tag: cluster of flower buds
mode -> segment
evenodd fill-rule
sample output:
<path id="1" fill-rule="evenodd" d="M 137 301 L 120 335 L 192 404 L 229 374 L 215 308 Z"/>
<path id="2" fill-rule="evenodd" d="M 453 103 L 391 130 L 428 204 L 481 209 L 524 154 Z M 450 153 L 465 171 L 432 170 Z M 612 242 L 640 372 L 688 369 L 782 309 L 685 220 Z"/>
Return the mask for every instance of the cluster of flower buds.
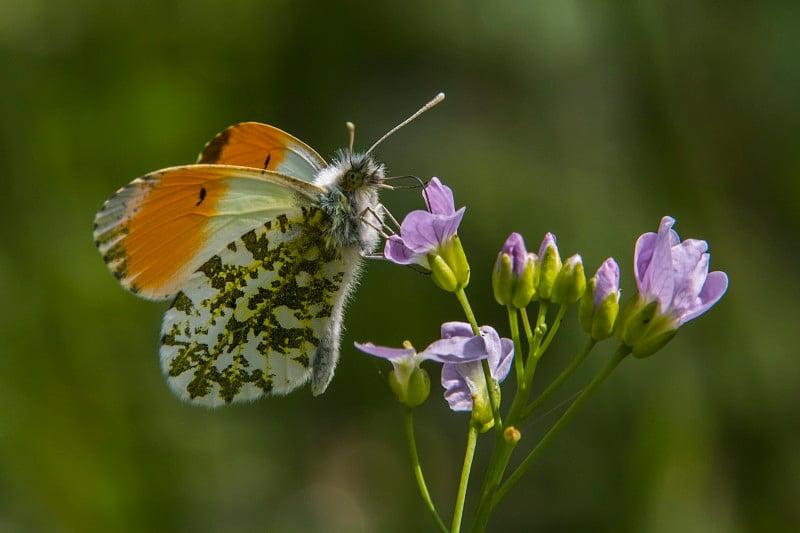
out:
<path id="1" fill-rule="evenodd" d="M 495 299 L 500 304 L 516 309 L 522 309 L 535 300 L 550 301 L 560 304 L 569 304 L 579 301 L 586 288 L 586 282 L 581 255 L 573 255 L 562 263 L 554 234 L 547 233 L 539 249 L 539 255 L 527 252 L 522 235 L 513 232 L 506 241 L 497 258 L 492 278 Z"/>

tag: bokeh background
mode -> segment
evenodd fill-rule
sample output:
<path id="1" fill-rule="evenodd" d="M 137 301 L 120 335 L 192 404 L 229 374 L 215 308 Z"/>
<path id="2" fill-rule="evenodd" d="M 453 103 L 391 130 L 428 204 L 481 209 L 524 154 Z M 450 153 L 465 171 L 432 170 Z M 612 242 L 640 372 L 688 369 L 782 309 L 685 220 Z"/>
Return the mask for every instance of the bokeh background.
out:
<path id="1" fill-rule="evenodd" d="M 682 236 L 708 239 L 714 268 L 729 272 L 732 288 L 714 311 L 685 327 L 669 346 L 651 359 L 625 361 L 494 516 L 493 531 L 585 532 L 786 532 L 800 529 L 800 370 L 797 335 L 800 136 L 800 13 L 793 2 L 523 2 L 193 1 L 0 0 L 0 458 L 0 531 L 274 531 L 393 532 L 433 530 L 411 476 L 400 411 L 385 382 L 388 365 L 353 350 L 353 340 L 424 345 L 436 338 L 440 322 L 461 317 L 455 298 L 434 289 L 428 277 L 373 260 L 347 313 L 341 366 L 328 393 L 315 399 L 307 389 L 287 397 L 211 411 L 183 404 L 169 393 L 157 363 L 159 321 L 166 304 L 141 301 L 120 289 L 94 249 L 91 236 L 93 214 L 113 191 L 135 177 L 162 167 L 192 162 L 205 142 L 227 125 L 248 119 L 272 123 L 307 141 L 326 157 L 348 142 L 344 121 L 356 122 L 356 145 L 363 148 L 442 89 L 446 102 L 381 146 L 379 154 L 393 174 L 438 175 L 453 187 L 458 205 L 469 206 L 460 233 L 474 269 L 469 291 L 480 320 L 508 333 L 503 311 L 491 300 L 490 271 L 498 249 L 510 231 L 520 231 L 534 250 L 547 230 L 556 233 L 564 256 L 580 251 L 590 271 L 611 254 L 622 264 L 624 294 L 633 295 L 631 260 L 635 238 L 670 213 Z M 436 388 L 416 417 L 420 450 L 434 499 L 449 518 L 461 462 L 467 417 L 450 413 Z M 544 414 L 521 428 L 529 445 L 543 433 L 614 349 L 602 344 Z M 553 377 L 584 343 L 573 310 L 539 371 L 540 384 Z M 385 194 L 386 204 L 397 214 L 421 206 L 415 192 Z M 474 468 L 472 504 L 492 438 L 484 437 Z"/>

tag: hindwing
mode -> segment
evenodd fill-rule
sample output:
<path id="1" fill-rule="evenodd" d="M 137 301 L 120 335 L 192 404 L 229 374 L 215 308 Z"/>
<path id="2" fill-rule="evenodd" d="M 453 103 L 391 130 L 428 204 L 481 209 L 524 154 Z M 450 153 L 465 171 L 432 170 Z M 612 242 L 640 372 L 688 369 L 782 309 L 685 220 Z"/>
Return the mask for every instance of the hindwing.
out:
<path id="1" fill-rule="evenodd" d="M 181 397 L 208 406 L 255 399 L 268 394 L 285 394 L 306 383 L 317 365 L 327 367 L 332 361 L 314 362 L 319 352 L 327 358 L 338 358 L 341 309 L 358 265 L 351 264 L 342 251 L 325 245 L 325 232 L 330 224 L 327 214 L 315 206 L 293 208 L 236 239 L 205 262 L 187 281 L 172 303 L 163 320 L 160 357 L 163 369 L 173 390 Z"/>

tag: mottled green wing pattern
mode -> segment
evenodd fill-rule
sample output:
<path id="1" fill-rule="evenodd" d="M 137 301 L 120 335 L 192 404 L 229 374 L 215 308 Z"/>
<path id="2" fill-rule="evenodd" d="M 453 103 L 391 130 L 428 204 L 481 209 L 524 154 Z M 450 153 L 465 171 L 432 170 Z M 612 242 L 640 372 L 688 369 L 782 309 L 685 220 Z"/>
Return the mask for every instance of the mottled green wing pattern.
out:
<path id="1" fill-rule="evenodd" d="M 306 383 L 314 371 L 316 352 L 338 358 L 339 324 L 330 321 L 341 320 L 341 308 L 357 265 L 348 265 L 340 250 L 333 250 L 324 245 L 324 233 L 330 222 L 325 213 L 314 206 L 292 209 L 232 242 L 222 251 L 210 258 L 191 278 L 174 300 L 163 321 L 160 357 L 163 369 L 173 390 L 180 396 L 195 403 L 212 406 L 239 401 L 247 401 L 271 394 L 285 394 Z"/>

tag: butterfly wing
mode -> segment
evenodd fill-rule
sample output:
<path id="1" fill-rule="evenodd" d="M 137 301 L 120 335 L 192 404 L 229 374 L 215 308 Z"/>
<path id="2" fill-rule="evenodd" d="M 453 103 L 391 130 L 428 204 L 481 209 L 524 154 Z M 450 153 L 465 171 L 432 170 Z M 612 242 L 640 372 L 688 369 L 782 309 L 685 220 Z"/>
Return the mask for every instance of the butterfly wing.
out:
<path id="1" fill-rule="evenodd" d="M 285 394 L 304 384 L 313 376 L 315 395 L 323 392 L 331 378 L 338 354 L 342 307 L 361 263 L 356 250 L 331 248 L 325 244 L 326 232 L 330 225 L 328 215 L 314 206 L 293 208 L 237 238 L 207 260 L 188 280 L 165 315 L 162 328 L 161 364 L 173 391 L 185 399 L 209 406 L 254 399 L 269 394 Z"/>
<path id="2" fill-rule="evenodd" d="M 236 165 L 274 171 L 307 181 L 312 181 L 320 171 L 327 166 L 325 160 L 313 149 L 295 137 L 275 127 L 255 122 L 245 122 L 231 126 L 221 132 L 204 147 L 198 159 L 198 163 Z"/>
<path id="3" fill-rule="evenodd" d="M 94 234 L 95 241 L 109 268 L 125 288 L 146 298 L 163 299 L 175 296 L 192 275 L 214 255 L 235 239 L 292 209 L 313 204 L 324 190 L 310 183 L 274 172 L 234 166 L 198 164 L 164 169 L 137 179 L 121 189 L 105 203 L 96 216 Z"/>

